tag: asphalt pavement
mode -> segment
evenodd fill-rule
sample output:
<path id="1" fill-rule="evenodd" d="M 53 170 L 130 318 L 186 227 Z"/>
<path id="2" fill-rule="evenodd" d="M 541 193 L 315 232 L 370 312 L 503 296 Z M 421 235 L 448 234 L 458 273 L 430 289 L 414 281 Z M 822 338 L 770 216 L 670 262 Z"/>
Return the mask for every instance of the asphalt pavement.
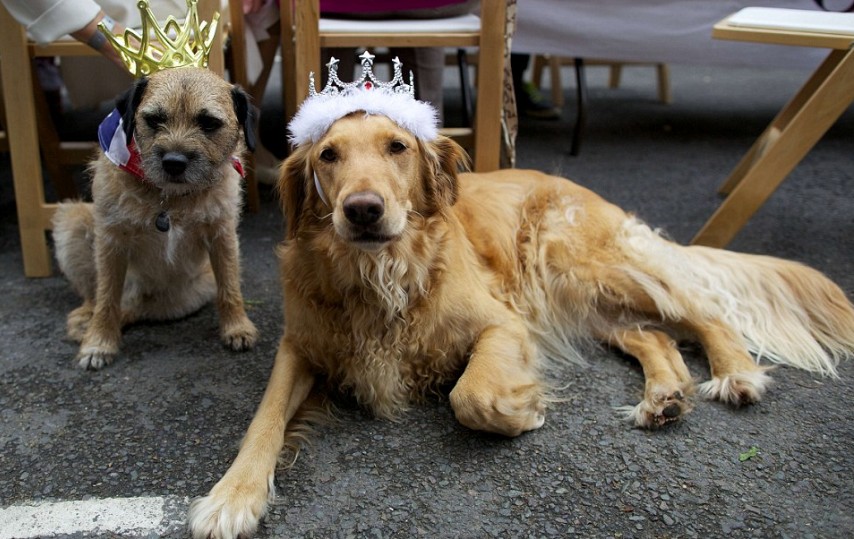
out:
<path id="1" fill-rule="evenodd" d="M 752 537 L 823 538 L 850 537 L 854 528 L 854 362 L 845 362 L 835 380 L 781 366 L 773 374 L 775 383 L 760 404 L 740 409 L 702 400 L 680 423 L 655 431 L 639 430 L 624 422 L 613 409 L 640 401 L 644 376 L 634 360 L 604 348 L 592 348 L 586 366 L 565 364 L 553 368 L 563 399 L 549 407 L 544 428 L 513 439 L 472 432 L 456 423 L 446 398 L 440 396 L 412 409 L 396 423 L 372 418 L 346 398 L 336 398 L 336 420 L 318 427 L 294 466 L 276 473 L 277 499 L 258 534 L 260 538 L 561 537 L 631 538 Z M 220 344 L 214 307 L 170 324 L 136 324 L 125 331 L 120 355 L 114 365 L 97 372 L 78 371 L 72 361 L 78 347 L 65 337 L 65 315 L 80 303 L 62 276 L 28 280 L 23 274 L 8 155 L 0 155 L 0 364 L 0 537 L 186 537 L 184 520 L 189 499 L 206 493 L 227 469 L 264 390 L 283 322 L 274 248 L 284 234 L 276 195 L 263 186 L 261 212 L 246 215 L 240 227 L 244 297 L 262 337 L 253 351 L 235 354 Z M 579 157 L 568 156 L 573 112 L 567 107 L 560 122 L 523 120 L 519 141 L 519 165 L 567 175 L 633 212 L 681 242 L 687 242 L 719 203 L 715 190 L 755 138 L 807 76 L 806 72 L 671 66 L 674 103 L 657 103 L 652 68 L 626 68 L 621 89 L 607 89 L 604 70 L 590 69 L 590 115 Z M 850 109 L 733 242 L 732 249 L 798 259 L 819 268 L 854 296 L 854 115 Z M 708 366 L 696 346 L 683 349 L 690 370 L 700 381 L 709 378 Z M 265 102 L 263 137 L 280 139 L 279 109 Z"/>

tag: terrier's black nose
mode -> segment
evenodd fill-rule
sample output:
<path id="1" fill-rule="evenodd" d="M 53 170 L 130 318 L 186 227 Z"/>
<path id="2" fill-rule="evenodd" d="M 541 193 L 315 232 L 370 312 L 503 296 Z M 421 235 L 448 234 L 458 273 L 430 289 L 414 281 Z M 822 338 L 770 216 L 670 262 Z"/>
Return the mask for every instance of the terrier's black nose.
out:
<path id="1" fill-rule="evenodd" d="M 381 218 L 384 213 L 384 201 L 377 193 L 366 191 L 349 195 L 344 199 L 343 207 L 345 216 L 352 224 L 364 226 L 374 224 Z"/>
<path id="2" fill-rule="evenodd" d="M 186 170 L 189 160 L 185 154 L 177 152 L 168 152 L 163 155 L 161 162 L 163 168 L 166 173 L 173 176 L 177 176 L 181 174 Z"/>

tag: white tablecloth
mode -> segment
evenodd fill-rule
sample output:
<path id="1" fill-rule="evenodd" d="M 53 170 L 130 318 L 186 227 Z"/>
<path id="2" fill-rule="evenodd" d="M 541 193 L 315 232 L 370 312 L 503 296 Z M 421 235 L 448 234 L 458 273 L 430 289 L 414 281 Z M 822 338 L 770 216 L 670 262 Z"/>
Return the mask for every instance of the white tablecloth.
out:
<path id="1" fill-rule="evenodd" d="M 745 6 L 760 6 L 819 10 L 813 0 L 757 0 L 746 2 L 731 0 L 518 0 L 517 27 L 512 51 L 598 59 L 704 65 L 789 67 L 813 70 L 829 51 L 822 49 L 749 43 L 712 39 L 711 32 L 714 24 Z"/>

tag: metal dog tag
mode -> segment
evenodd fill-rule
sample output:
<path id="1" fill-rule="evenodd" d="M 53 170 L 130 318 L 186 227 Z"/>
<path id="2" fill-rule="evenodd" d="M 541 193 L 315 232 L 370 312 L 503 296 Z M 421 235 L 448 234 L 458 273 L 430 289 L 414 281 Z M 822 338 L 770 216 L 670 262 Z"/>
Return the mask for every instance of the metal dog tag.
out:
<path id="1" fill-rule="evenodd" d="M 158 231 L 162 232 L 166 232 L 170 230 L 170 221 L 167 212 L 163 211 L 156 217 L 155 225 Z"/>

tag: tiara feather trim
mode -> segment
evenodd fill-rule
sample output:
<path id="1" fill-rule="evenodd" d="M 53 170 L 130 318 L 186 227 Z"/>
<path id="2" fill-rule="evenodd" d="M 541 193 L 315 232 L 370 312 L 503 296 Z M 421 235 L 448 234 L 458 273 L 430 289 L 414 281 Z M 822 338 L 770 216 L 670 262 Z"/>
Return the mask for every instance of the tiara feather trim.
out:
<path id="1" fill-rule="evenodd" d="M 438 114 L 430 103 L 415 100 L 411 73 L 409 84 L 403 83 L 400 59 L 393 59 L 394 78 L 388 83 L 377 80 L 372 71 L 373 55 L 366 51 L 361 55 L 362 77 L 350 83 L 342 83 L 337 76 L 337 60 L 333 57 L 327 65 L 329 70 L 328 83 L 321 93 L 315 91 L 313 72 L 310 76 L 309 98 L 305 100 L 288 126 L 290 143 L 294 146 L 317 142 L 337 120 L 356 112 L 362 112 L 368 115 L 384 115 L 419 139 L 425 141 L 434 140 L 438 135 Z"/>
<path id="2" fill-rule="evenodd" d="M 362 89 L 353 89 L 339 94 L 325 95 L 320 94 L 304 102 L 297 113 L 289 124 L 290 140 L 295 147 L 309 142 L 316 143 L 337 120 L 352 113 L 361 111 L 368 115 L 384 115 L 404 129 L 411 132 L 416 138 L 426 141 L 434 140 L 438 135 L 438 117 L 434 108 L 427 103 L 415 100 L 406 94 L 394 93 L 379 89 L 368 90 Z"/>

